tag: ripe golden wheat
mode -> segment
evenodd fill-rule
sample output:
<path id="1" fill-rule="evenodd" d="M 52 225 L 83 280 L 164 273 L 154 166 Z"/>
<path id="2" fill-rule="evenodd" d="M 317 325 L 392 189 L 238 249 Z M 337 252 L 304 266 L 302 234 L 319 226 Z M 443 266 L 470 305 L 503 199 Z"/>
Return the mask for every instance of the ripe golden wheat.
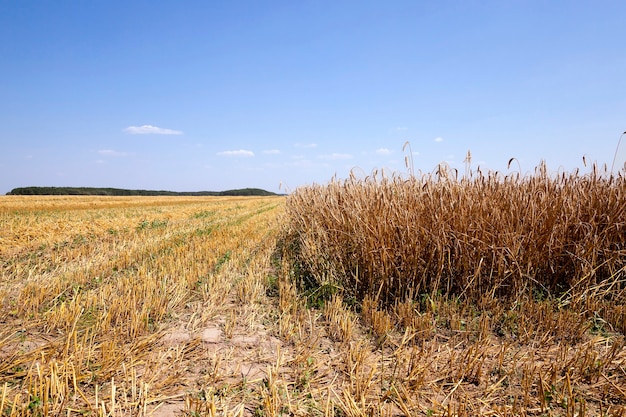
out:
<path id="1" fill-rule="evenodd" d="M 609 177 L 598 175 L 596 170 L 587 175 L 569 174 L 549 175 L 546 165 L 540 165 L 533 175 L 525 176 L 478 172 L 458 180 L 452 172 L 441 166 L 436 174 L 405 178 L 373 175 L 364 179 L 335 180 L 326 185 L 314 185 L 297 189 L 287 200 L 288 238 L 304 270 L 319 284 L 335 285 L 360 299 L 368 295 L 385 304 L 419 298 L 420 294 L 440 293 L 476 302 L 485 295 L 514 300 L 533 291 L 548 296 L 573 296 L 604 287 L 612 287 L 612 293 L 626 290 L 626 178 L 622 175 Z"/>

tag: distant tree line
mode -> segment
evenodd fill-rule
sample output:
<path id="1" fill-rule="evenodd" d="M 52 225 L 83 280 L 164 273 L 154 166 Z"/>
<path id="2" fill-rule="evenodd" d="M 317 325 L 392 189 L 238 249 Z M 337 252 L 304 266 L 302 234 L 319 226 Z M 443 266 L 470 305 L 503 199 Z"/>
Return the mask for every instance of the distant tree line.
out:
<path id="1" fill-rule="evenodd" d="M 212 191 L 186 192 L 182 192 L 147 190 L 133 190 L 112 188 L 74 187 L 19 187 L 10 191 L 7 195 L 76 195 L 113 196 L 274 196 L 278 194 L 257 188 L 252 188 L 236 189 L 216 192 Z"/>

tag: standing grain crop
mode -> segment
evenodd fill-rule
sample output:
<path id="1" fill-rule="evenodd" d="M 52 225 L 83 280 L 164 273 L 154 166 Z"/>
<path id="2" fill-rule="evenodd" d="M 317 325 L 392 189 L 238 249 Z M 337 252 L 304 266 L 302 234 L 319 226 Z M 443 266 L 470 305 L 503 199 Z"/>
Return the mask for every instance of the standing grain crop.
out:
<path id="1" fill-rule="evenodd" d="M 568 174 L 550 175 L 546 166 L 542 163 L 532 175 L 524 176 L 481 172 L 458 179 L 454 172 L 441 165 L 435 174 L 405 178 L 373 175 L 364 179 L 333 180 L 328 185 L 315 185 L 299 188 L 288 198 L 287 211 L 289 222 L 288 239 L 296 251 L 305 276 L 319 285 L 329 282 L 361 300 L 367 294 L 385 304 L 416 298 L 421 294 L 441 293 L 476 301 L 486 294 L 512 300 L 532 292 L 557 297 L 567 294 L 571 297 L 608 282 L 623 289 L 626 248 L 626 180 L 624 176 L 600 176 L 595 169 L 588 175 Z"/>

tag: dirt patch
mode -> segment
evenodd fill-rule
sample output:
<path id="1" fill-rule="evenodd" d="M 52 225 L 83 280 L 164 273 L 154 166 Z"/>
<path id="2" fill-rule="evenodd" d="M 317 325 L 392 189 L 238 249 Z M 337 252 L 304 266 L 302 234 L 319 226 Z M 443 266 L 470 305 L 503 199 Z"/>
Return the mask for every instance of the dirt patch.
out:
<path id="1" fill-rule="evenodd" d="M 169 403 L 162 403 L 154 409 L 150 415 L 153 417 L 169 417 L 179 415 L 183 412 L 185 408 L 185 404 L 183 400 Z"/>
<path id="2" fill-rule="evenodd" d="M 202 331 L 201 338 L 203 342 L 208 343 L 219 343 L 222 339 L 223 334 L 222 330 L 218 327 L 207 327 Z"/>
<path id="3" fill-rule="evenodd" d="M 191 340 L 191 336 L 189 332 L 182 328 L 177 328 L 172 330 L 165 334 L 162 340 L 165 344 L 180 344 L 185 343 Z"/>

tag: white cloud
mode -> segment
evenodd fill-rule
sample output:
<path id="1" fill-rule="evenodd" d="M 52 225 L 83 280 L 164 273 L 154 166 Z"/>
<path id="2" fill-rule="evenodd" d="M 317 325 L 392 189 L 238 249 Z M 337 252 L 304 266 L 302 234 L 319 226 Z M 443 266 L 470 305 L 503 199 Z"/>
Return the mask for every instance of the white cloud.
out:
<path id="1" fill-rule="evenodd" d="M 434 140 L 434 141 L 439 143 L 444 141 L 445 140 L 441 137 L 436 137 Z"/>
<path id="2" fill-rule="evenodd" d="M 261 152 L 264 154 L 269 154 L 267 155 L 273 154 L 273 155 L 282 153 L 280 152 L 282 151 L 275 149 L 271 149 L 273 150 L 265 150 Z"/>
<path id="3" fill-rule="evenodd" d="M 298 148 L 316 148 L 318 145 L 315 143 L 304 144 L 300 143 L 297 143 L 293 145 Z"/>
<path id="4" fill-rule="evenodd" d="M 351 159 L 354 157 L 353 156 L 349 154 L 335 153 L 331 153 L 333 154 L 324 155 L 320 155 L 319 157 L 320 159 L 335 160 L 342 160 Z"/>
<path id="5" fill-rule="evenodd" d="M 389 155 L 393 152 L 392 151 L 386 148 L 380 148 L 375 151 L 377 155 Z"/>
<path id="6" fill-rule="evenodd" d="M 237 157 L 254 157 L 254 153 L 252 151 L 246 150 L 229 150 L 231 151 L 226 151 L 218 152 L 217 154 L 218 156 Z"/>
<path id="7" fill-rule="evenodd" d="M 181 135 L 184 133 L 181 131 L 170 129 L 162 128 L 150 125 L 144 125 L 140 126 L 130 126 L 122 130 L 128 134 L 149 134 L 170 135 Z"/>
<path id="8" fill-rule="evenodd" d="M 125 152 L 122 152 L 113 150 L 109 150 L 107 149 L 105 150 L 98 150 L 97 153 L 104 156 L 121 157 L 129 155 Z"/>
<path id="9" fill-rule="evenodd" d="M 400 132 L 404 132 L 408 130 L 408 128 L 406 127 L 396 127 L 396 131 Z"/>

